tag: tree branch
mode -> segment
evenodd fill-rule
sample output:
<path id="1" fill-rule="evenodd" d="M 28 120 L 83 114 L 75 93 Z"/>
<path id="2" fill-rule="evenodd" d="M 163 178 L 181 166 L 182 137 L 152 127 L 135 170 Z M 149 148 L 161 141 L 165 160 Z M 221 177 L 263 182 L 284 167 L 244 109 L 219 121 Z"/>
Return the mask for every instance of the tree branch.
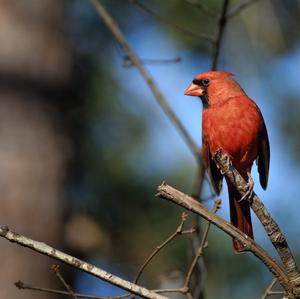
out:
<path id="1" fill-rule="evenodd" d="M 224 220 L 220 217 L 209 210 L 199 202 L 195 200 L 191 197 L 172 187 L 164 183 L 162 183 L 158 188 L 157 196 L 161 198 L 175 203 L 194 213 L 198 214 L 218 227 L 232 237 L 236 238 L 245 245 L 246 250 L 250 251 L 264 263 L 269 270 L 273 273 L 285 290 L 289 290 L 291 286 L 289 280 L 287 276 L 281 268 L 272 257 L 270 257 L 268 253 L 253 240 L 229 223 Z"/>
<path id="2" fill-rule="evenodd" d="M 204 250 L 206 247 L 207 239 L 211 224 L 212 223 L 208 221 L 205 226 L 203 233 L 201 242 L 199 247 L 196 253 L 188 271 L 188 273 L 186 277 L 184 286 L 185 288 L 189 288 L 193 272 L 194 271 L 197 264 L 198 260 L 203 254 Z M 216 213 L 220 208 L 221 204 L 221 200 L 216 200 L 214 204 L 214 206 L 212 210 L 212 213 Z"/>
<path id="3" fill-rule="evenodd" d="M 19 281 L 15 283 L 15 285 L 16 287 L 21 290 L 28 290 L 41 292 L 46 293 L 61 295 L 65 295 L 69 296 L 71 292 L 67 291 L 59 290 L 47 288 L 39 287 L 32 286 L 24 283 L 25 282 Z M 86 294 L 77 293 L 73 293 L 77 298 L 81 298 L 100 299 L 119 299 L 127 297 L 130 297 L 131 293 L 128 293 L 117 296 L 102 296 Z"/>
<path id="4" fill-rule="evenodd" d="M 181 57 L 174 57 L 176 58 L 164 59 L 141 59 L 141 63 L 144 65 L 155 65 L 172 64 L 181 62 Z M 130 59 L 129 60 L 128 56 L 124 56 L 126 57 L 123 57 L 123 67 L 128 68 L 132 67 L 134 65 Z"/>
<path id="5" fill-rule="evenodd" d="M 137 283 L 141 275 L 145 268 L 156 255 L 167 245 L 178 236 L 181 235 L 189 233 L 193 233 L 195 230 L 192 229 L 188 231 L 184 231 L 183 228 L 188 216 L 186 213 L 182 213 L 181 217 L 181 221 L 177 228 L 176 228 L 175 232 L 170 235 L 164 242 L 156 247 L 156 248 L 145 261 L 141 267 L 136 275 L 135 279 L 132 281 L 135 283 Z"/>
<path id="6" fill-rule="evenodd" d="M 283 264 L 288 276 L 290 282 L 293 287 L 297 287 L 300 296 L 300 277 L 295 260 L 285 237 L 281 231 L 278 225 L 275 221 L 258 196 L 254 192 L 252 196 L 249 200 L 251 207 L 262 224 L 270 240 L 277 251 Z M 231 182 L 235 185 L 237 190 L 242 196 L 246 194 L 247 188 L 247 183 L 244 179 L 232 165 L 229 157 L 225 154 L 219 149 L 216 153 L 213 158 L 222 171 Z"/>
<path id="7" fill-rule="evenodd" d="M 282 295 L 285 293 L 281 291 L 282 292 L 273 292 L 272 289 L 276 283 L 277 281 L 276 277 L 275 279 L 274 277 L 270 284 L 266 289 L 265 292 L 261 298 L 261 299 L 265 299 L 269 296 L 277 294 L 276 295 L 277 295 L 280 294 L 278 295 Z"/>
<path id="8" fill-rule="evenodd" d="M 69 296 L 70 296 L 74 299 L 77 299 L 77 297 L 75 293 L 73 291 L 70 286 L 65 280 L 59 270 L 59 265 L 52 265 L 51 269 L 53 270 L 57 277 L 63 285 L 67 291 Z"/>
<path id="9" fill-rule="evenodd" d="M 226 17 L 228 7 L 229 5 L 229 0 L 224 0 L 221 13 L 219 18 L 218 25 L 218 29 L 216 37 L 214 42 L 214 46 L 212 56 L 212 64 L 211 69 L 212 71 L 216 71 L 217 69 L 218 60 L 221 46 L 221 41 L 223 36 L 224 30 L 226 26 L 227 22 L 227 15 Z"/>
<path id="10" fill-rule="evenodd" d="M 143 65 L 138 57 L 135 53 L 130 47 L 128 43 L 116 22 L 110 15 L 101 3 L 97 0 L 90 0 L 99 15 L 102 19 L 104 23 L 111 32 L 116 40 L 124 50 L 129 58 L 136 67 L 147 84 L 151 90 L 156 100 L 163 110 L 167 116 L 173 123 L 178 130 L 182 135 L 196 159 L 198 161 L 202 159 L 202 155 L 199 151 L 197 146 L 172 109 L 159 89 L 151 75 L 148 71 Z"/>
<path id="11" fill-rule="evenodd" d="M 105 271 L 100 268 L 76 258 L 63 252 L 56 249 L 44 243 L 31 239 L 19 234 L 12 232 L 7 226 L 2 226 L 0 229 L 0 236 L 10 241 L 18 244 L 55 259 L 87 273 L 119 287 L 132 293 L 139 296 L 150 299 L 167 299 L 167 297 L 157 294 L 147 289 L 132 283 L 110 273 Z"/>

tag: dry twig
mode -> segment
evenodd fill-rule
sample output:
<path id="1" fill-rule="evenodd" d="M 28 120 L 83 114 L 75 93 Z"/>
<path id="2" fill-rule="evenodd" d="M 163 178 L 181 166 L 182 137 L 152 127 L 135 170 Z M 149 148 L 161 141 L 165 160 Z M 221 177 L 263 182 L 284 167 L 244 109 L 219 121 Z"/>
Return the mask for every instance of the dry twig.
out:
<path id="1" fill-rule="evenodd" d="M 196 231 L 194 229 L 188 230 L 183 230 L 185 221 L 187 220 L 187 215 L 186 213 L 182 213 L 181 217 L 181 221 L 179 225 L 173 234 L 170 235 L 162 244 L 158 245 L 154 251 L 153 251 L 140 268 L 136 275 L 136 276 L 133 282 L 136 283 L 137 283 L 142 273 L 146 267 L 155 256 L 167 245 L 178 236 L 181 235 L 186 234 L 190 234 Z"/>
<path id="2" fill-rule="evenodd" d="M 163 199 L 168 200 L 177 204 L 181 206 L 190 211 L 199 215 L 210 222 L 218 227 L 226 233 L 232 237 L 237 239 L 244 244 L 246 250 L 250 251 L 263 262 L 268 269 L 277 277 L 279 282 L 285 290 L 289 290 L 291 286 L 290 282 L 286 274 L 276 262 L 268 253 L 253 240 L 229 223 L 217 215 L 208 210 L 208 209 L 199 202 L 195 200 L 191 197 L 172 187 L 164 183 L 158 187 L 158 191 L 157 196 Z"/>
<path id="3" fill-rule="evenodd" d="M 67 291 L 58 290 L 54 289 L 38 287 L 33 286 L 23 283 L 25 282 L 19 281 L 15 283 L 15 285 L 16 287 L 21 290 L 27 290 L 36 291 L 53 294 L 62 295 L 69 295 L 71 294 Z M 132 294 L 129 293 L 124 294 L 117 296 L 102 296 L 86 294 L 78 293 L 73 293 L 77 298 L 81 298 L 100 299 L 119 299 L 123 298 L 128 297 Z"/>
<path id="4" fill-rule="evenodd" d="M 271 282 L 269 286 L 267 288 L 265 292 L 261 298 L 261 299 L 265 299 L 269 296 L 278 295 L 284 295 L 284 292 L 276 291 L 272 291 L 272 289 L 276 283 L 277 281 L 277 280 L 275 277 Z"/>
<path id="5" fill-rule="evenodd" d="M 2 226 L 0 229 L 0 236 L 10 241 L 33 250 L 42 254 L 50 257 L 60 261 L 71 266 L 107 282 L 115 285 L 133 294 L 138 295 L 145 298 L 154 299 L 167 299 L 165 297 L 142 287 L 125 280 L 106 271 L 100 268 L 67 254 L 52 247 L 44 243 L 28 238 L 27 237 L 13 232 L 6 226 Z"/>
<path id="6" fill-rule="evenodd" d="M 144 65 L 157 65 L 168 64 L 172 64 L 181 62 L 181 58 L 179 57 L 174 57 L 176 58 L 164 59 L 141 59 L 141 63 Z M 132 62 L 128 56 L 124 56 L 126 57 L 123 57 L 123 67 L 126 68 L 134 67 L 135 66 Z"/>
<path id="7" fill-rule="evenodd" d="M 258 196 L 253 192 L 252 196 L 249 200 L 251 207 L 262 224 L 270 240 L 278 253 L 286 271 L 291 285 L 295 288 L 293 292 L 299 292 L 298 295 L 300 295 L 300 274 L 297 268 L 295 260 L 284 235 L 281 231 L 278 225 L 275 221 Z M 247 190 L 247 183 L 244 179 L 232 165 L 227 155 L 222 153 L 223 152 L 219 149 L 213 158 L 222 171 L 230 180 L 235 186 L 237 190 L 242 196 L 246 194 Z"/>
<path id="8" fill-rule="evenodd" d="M 57 277 L 63 285 L 67 291 L 70 296 L 75 299 L 77 299 L 77 297 L 71 288 L 69 284 L 67 284 L 67 283 L 61 274 L 59 270 L 59 265 L 52 265 L 51 269 L 53 270 Z"/>
<path id="9" fill-rule="evenodd" d="M 200 269 L 200 274 L 199 281 L 197 281 L 197 286 L 193 292 L 194 297 L 197 298 L 202 298 L 203 296 L 204 282 L 204 278 L 205 269 L 203 265 L 203 260 L 199 265 L 200 259 L 203 255 L 204 250 L 207 246 L 207 239 L 209 231 L 211 224 L 211 222 L 207 222 L 204 228 L 200 245 L 196 251 L 194 257 L 190 266 L 185 280 L 184 287 L 188 292 L 187 294 L 191 294 L 192 292 L 191 287 L 191 283 L 192 275 L 195 271 L 198 264 L 198 267 L 202 266 Z M 215 213 L 220 209 L 221 205 L 221 200 L 215 200 L 214 206 L 212 210 L 213 213 Z M 194 215 L 198 217 L 200 216 L 196 215 Z"/>
<path id="10" fill-rule="evenodd" d="M 211 224 L 212 223 L 208 221 L 206 224 L 202 237 L 202 239 L 200 245 L 192 262 L 187 274 L 185 282 L 184 287 L 189 288 L 190 283 L 193 272 L 194 271 L 197 264 L 198 259 L 203 255 L 203 252 L 206 247 L 207 239 L 209 231 Z M 214 206 L 212 210 L 212 213 L 216 213 L 219 209 L 221 204 L 221 200 L 216 200 L 214 204 Z"/>

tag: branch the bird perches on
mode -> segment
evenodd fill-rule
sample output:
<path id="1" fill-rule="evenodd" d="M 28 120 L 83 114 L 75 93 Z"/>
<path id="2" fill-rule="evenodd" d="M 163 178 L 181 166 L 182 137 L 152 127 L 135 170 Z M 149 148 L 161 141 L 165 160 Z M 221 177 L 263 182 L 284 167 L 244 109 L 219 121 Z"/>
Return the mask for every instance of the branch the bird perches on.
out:
<path id="1" fill-rule="evenodd" d="M 278 280 L 287 293 L 287 298 L 299 298 L 300 294 L 300 275 L 297 268 L 296 263 L 285 237 L 277 224 L 258 196 L 253 192 L 252 196 L 248 199 L 253 210 L 262 224 L 270 240 L 277 251 L 282 262 L 284 269 L 259 245 L 253 240 L 219 216 L 212 213 L 203 205 L 191 197 L 164 183 L 158 187 L 157 196 L 164 199 L 174 202 L 188 210 L 199 215 L 212 223 L 231 236 L 237 239 L 244 244 L 245 248 L 259 258 Z M 236 187 L 237 191 L 243 196 L 247 191 L 247 183 L 239 173 L 232 165 L 229 157 L 220 150 L 218 150 L 213 158 L 222 171 Z"/>
<path id="2" fill-rule="evenodd" d="M 253 192 L 252 196 L 248 199 L 251 207 L 254 212 L 262 224 L 270 240 L 277 251 L 283 264 L 289 278 L 290 282 L 293 286 L 300 286 L 300 277 L 295 260 L 284 235 L 281 231 L 278 225 L 264 205 L 258 196 Z M 219 149 L 216 153 L 213 158 L 222 171 L 230 180 L 236 187 L 237 191 L 243 196 L 247 193 L 247 183 L 245 180 L 233 166 L 228 156 Z"/>

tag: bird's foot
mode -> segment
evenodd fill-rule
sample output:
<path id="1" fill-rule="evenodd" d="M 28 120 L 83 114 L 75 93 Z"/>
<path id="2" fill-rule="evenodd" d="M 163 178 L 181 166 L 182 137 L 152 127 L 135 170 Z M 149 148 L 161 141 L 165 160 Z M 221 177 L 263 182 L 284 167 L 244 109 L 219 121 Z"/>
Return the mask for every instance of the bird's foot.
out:
<path id="1" fill-rule="evenodd" d="M 254 182 L 252 177 L 250 173 L 251 172 L 247 172 L 248 177 L 248 181 L 244 189 L 245 191 L 245 193 L 238 202 L 241 202 L 246 199 L 248 200 L 248 199 L 252 198 L 254 190 Z"/>
<path id="2" fill-rule="evenodd" d="M 232 167 L 232 162 L 229 156 L 227 155 L 225 155 L 226 163 L 225 161 L 226 165 L 229 165 L 229 169 L 233 168 Z M 225 171 L 221 169 L 220 168 L 220 172 L 223 176 L 225 173 Z M 218 168 L 220 167 L 218 166 L 217 166 Z"/>

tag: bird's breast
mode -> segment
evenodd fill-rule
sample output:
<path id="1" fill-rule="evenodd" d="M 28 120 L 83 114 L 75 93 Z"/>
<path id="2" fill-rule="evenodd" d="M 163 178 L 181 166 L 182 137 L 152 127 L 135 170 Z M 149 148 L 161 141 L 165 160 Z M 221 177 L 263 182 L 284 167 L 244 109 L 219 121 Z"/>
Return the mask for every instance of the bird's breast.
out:
<path id="1" fill-rule="evenodd" d="M 213 154 L 220 148 L 229 155 L 234 165 L 238 168 L 251 167 L 253 161 L 257 158 L 258 152 L 258 140 L 260 132 L 262 128 L 262 120 L 260 112 L 258 108 L 250 99 L 246 101 L 241 101 L 241 99 L 237 99 L 228 102 L 220 107 L 211 107 L 203 111 L 203 117 L 202 121 L 203 131 L 203 140 L 207 143 L 212 154 Z"/>

